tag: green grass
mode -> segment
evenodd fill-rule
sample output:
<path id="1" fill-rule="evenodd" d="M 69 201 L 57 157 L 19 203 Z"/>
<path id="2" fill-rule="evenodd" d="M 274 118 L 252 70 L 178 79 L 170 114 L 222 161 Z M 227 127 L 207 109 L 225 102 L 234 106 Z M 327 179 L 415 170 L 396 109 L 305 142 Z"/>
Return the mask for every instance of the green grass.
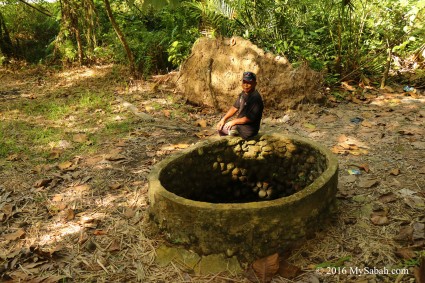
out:
<path id="1" fill-rule="evenodd" d="M 38 162 L 42 160 L 49 162 L 52 147 L 62 140 L 70 142 L 72 146 L 64 150 L 56 161 L 67 160 L 73 156 L 96 151 L 100 141 L 125 136 L 134 130 L 137 126 L 133 119 L 117 121 L 111 120 L 114 114 L 112 104 L 113 96 L 103 93 L 95 93 L 87 91 L 64 97 L 51 97 L 47 99 L 25 100 L 17 102 L 10 101 L 5 108 L 10 114 L 6 116 L 10 119 L 0 121 L 0 158 L 5 158 L 14 154 L 24 155 L 31 161 Z M 89 143 L 82 143 L 72 142 L 73 136 L 80 130 L 85 133 L 90 128 Z M 67 126 L 70 116 L 75 117 L 72 121 L 72 130 Z"/>
<path id="2" fill-rule="evenodd" d="M 64 134 L 62 130 L 57 128 L 50 128 L 38 125 L 23 121 L 15 120 L 10 121 L 3 121 L 1 125 L 0 134 L 0 157 L 6 157 L 11 154 L 22 153 L 29 156 L 33 156 L 34 154 L 38 154 L 49 147 L 49 143 L 57 141 L 63 138 Z"/>
<path id="3" fill-rule="evenodd" d="M 24 115 L 37 117 L 38 116 L 42 116 L 47 119 L 51 120 L 55 120 L 63 118 L 71 112 L 71 109 L 69 105 L 67 105 L 65 101 L 57 100 L 53 100 L 51 101 L 47 101 L 43 103 L 36 102 L 32 101 L 24 101 L 17 104 L 12 105 L 11 108 L 19 110 Z"/>
<path id="4" fill-rule="evenodd" d="M 72 115 L 77 110 L 84 112 L 93 112 L 94 110 L 101 109 L 106 112 L 110 112 L 110 98 L 104 93 L 94 93 L 87 91 L 85 93 L 69 97 L 53 97 L 46 101 L 41 101 L 29 100 L 16 103 L 10 105 L 8 110 L 13 110 L 17 109 L 22 114 L 29 116 L 37 117 L 41 116 L 46 119 L 53 121 L 62 119 L 69 115 Z"/>
<path id="5" fill-rule="evenodd" d="M 106 123 L 105 127 L 103 131 L 102 135 L 117 135 L 119 136 L 123 134 L 127 134 L 133 130 L 136 126 L 132 120 L 124 120 L 122 121 L 115 121 Z"/>
<path id="6" fill-rule="evenodd" d="M 87 91 L 87 92 L 79 96 L 76 105 L 79 108 L 86 109 L 84 110 L 90 111 L 98 109 L 101 109 L 107 112 L 111 111 L 110 110 L 110 97 L 109 97 L 104 93 L 96 94 L 98 93 L 92 93 Z"/>

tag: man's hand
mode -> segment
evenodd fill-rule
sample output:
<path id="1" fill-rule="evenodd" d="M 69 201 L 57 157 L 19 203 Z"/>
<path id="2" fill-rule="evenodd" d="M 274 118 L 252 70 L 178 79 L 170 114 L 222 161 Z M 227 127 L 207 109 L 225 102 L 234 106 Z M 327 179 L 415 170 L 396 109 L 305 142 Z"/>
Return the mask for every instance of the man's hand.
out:
<path id="1" fill-rule="evenodd" d="M 219 130 L 219 131 L 223 129 L 225 122 L 224 118 L 220 120 L 217 125 L 217 130 Z"/>
<path id="2" fill-rule="evenodd" d="M 233 121 L 231 121 L 227 122 L 224 126 L 224 130 L 225 129 L 228 131 L 232 130 L 231 129 L 234 125 Z"/>

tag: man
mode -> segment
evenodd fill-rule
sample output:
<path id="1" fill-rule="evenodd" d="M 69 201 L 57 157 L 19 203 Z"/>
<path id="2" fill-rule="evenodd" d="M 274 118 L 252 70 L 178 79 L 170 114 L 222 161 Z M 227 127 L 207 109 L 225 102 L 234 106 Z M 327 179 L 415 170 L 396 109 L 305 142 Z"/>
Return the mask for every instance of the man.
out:
<path id="1" fill-rule="evenodd" d="M 239 134 L 242 138 L 247 139 L 256 135 L 257 135 L 259 130 L 264 106 L 261 95 L 259 93 L 255 88 L 257 83 L 256 76 L 253 72 L 244 72 L 242 80 L 242 91 L 233 105 L 219 122 L 217 125 L 217 130 L 221 136 L 228 135 L 235 135 Z M 236 118 L 227 122 L 226 121 L 234 115 L 237 114 Z"/>

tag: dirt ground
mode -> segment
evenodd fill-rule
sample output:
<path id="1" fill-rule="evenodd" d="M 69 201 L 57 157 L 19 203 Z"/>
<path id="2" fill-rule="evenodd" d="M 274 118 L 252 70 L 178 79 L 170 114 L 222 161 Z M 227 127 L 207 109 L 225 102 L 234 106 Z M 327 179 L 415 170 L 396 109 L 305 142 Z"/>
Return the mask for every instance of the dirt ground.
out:
<path id="1" fill-rule="evenodd" d="M 180 269 L 175 263 L 161 268 L 155 261 L 157 248 L 165 243 L 163 237 L 152 230 L 147 213 L 147 177 L 153 165 L 167 156 L 214 134 L 214 125 L 222 115 L 209 107 L 191 106 L 169 86 L 158 83 L 127 80 L 118 69 L 108 66 L 59 71 L 41 69 L 31 70 L 0 70 L 0 145 L 12 135 L 17 143 L 25 143 L 7 126 L 16 120 L 49 129 L 62 129 L 66 138 L 60 138 L 55 142 L 31 147 L 29 152 L 6 152 L 0 162 L 0 280 L 6 282 L 250 282 L 247 273 L 237 275 L 227 274 L 199 275 Z M 397 86 L 383 90 L 346 85 L 340 91 L 352 99 L 337 101 L 332 97 L 326 106 L 304 104 L 299 110 L 266 109 L 261 131 L 296 134 L 322 143 L 337 155 L 339 162 L 338 209 L 327 227 L 319 227 L 316 236 L 282 257 L 296 272 L 283 271 L 273 277 L 272 282 L 413 282 L 420 277 L 419 260 L 425 253 L 425 163 L 424 125 L 425 121 L 425 96 L 418 93 L 407 93 Z M 34 105 L 33 112 L 55 100 L 83 96 L 88 92 L 99 94 L 108 102 L 104 109 L 96 108 L 81 114 L 82 104 L 57 120 L 40 115 L 29 115 L 19 107 Z M 117 124 L 121 134 L 100 131 Z M 32 154 L 40 150 L 46 154 Z M 361 97 L 355 95 L 361 89 Z"/>

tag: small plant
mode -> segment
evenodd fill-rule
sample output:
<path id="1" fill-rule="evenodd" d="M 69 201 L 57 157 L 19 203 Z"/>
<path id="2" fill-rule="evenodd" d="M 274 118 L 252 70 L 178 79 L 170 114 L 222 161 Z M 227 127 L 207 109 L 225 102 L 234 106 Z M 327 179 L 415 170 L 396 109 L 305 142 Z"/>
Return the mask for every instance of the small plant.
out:
<path id="1" fill-rule="evenodd" d="M 187 50 L 187 46 L 184 46 L 184 45 L 181 41 L 177 41 L 177 40 L 173 42 L 172 43 L 167 50 L 168 54 L 169 54 L 168 61 L 172 63 L 175 66 L 179 66 L 183 62 L 186 57 L 185 53 L 184 55 L 185 50 Z"/>

